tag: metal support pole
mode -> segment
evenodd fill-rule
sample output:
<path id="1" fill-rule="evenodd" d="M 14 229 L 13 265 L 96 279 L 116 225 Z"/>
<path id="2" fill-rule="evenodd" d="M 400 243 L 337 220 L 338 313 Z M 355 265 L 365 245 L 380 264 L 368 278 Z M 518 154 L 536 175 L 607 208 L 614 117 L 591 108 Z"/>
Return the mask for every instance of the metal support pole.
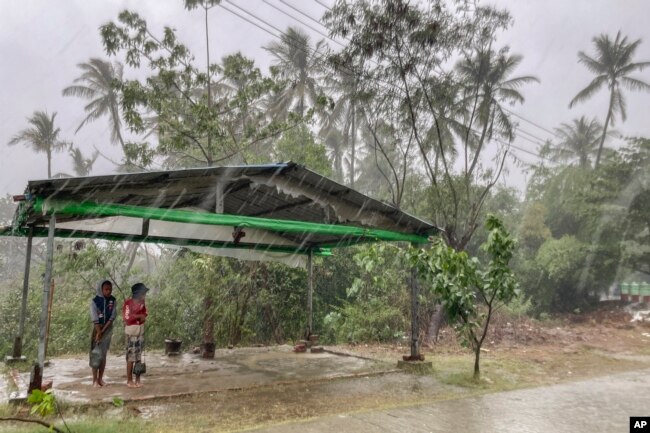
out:
<path id="1" fill-rule="evenodd" d="M 24 335 L 25 324 L 29 285 L 29 279 L 31 263 L 31 258 L 33 239 L 33 227 L 29 228 L 27 243 L 24 276 L 21 307 L 19 322 L 19 327 L 18 334 L 14 342 L 13 355 L 12 353 L 13 358 L 21 358 L 22 354 L 22 346 Z"/>
<path id="2" fill-rule="evenodd" d="M 313 252 L 310 248 L 307 259 L 308 275 L 308 295 L 307 299 L 308 315 L 308 334 L 311 335 L 313 328 Z"/>
<path id="3" fill-rule="evenodd" d="M 50 302 L 51 290 L 52 274 L 54 247 L 54 236 L 56 219 L 53 213 L 49 222 L 47 245 L 45 269 L 45 272 L 43 284 L 43 294 L 42 307 L 39 326 L 38 367 L 40 367 L 41 375 L 44 367 L 46 352 L 47 327 L 48 315 L 48 306 Z"/>
<path id="4" fill-rule="evenodd" d="M 418 314 L 419 307 L 418 292 L 417 272 L 414 266 L 411 270 L 410 282 L 411 300 L 411 359 L 414 360 L 419 356 L 419 337 Z"/>

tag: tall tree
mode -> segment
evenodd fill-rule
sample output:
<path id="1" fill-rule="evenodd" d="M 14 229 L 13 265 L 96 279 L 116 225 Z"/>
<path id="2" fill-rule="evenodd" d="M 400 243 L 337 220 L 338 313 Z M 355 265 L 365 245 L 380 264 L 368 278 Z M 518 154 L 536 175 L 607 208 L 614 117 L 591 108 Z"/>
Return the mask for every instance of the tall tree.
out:
<path id="1" fill-rule="evenodd" d="M 274 56 L 273 70 L 283 82 L 280 92 L 276 94 L 271 103 L 272 111 L 278 116 L 283 117 L 292 110 L 300 117 L 304 117 L 309 101 L 315 106 L 320 93 L 319 83 L 317 77 L 322 68 L 324 56 L 323 50 L 325 45 L 323 40 L 319 41 L 312 47 L 309 35 L 299 28 L 288 27 L 286 32 L 282 34 L 279 42 L 273 41 L 263 48 Z"/>
<path id="2" fill-rule="evenodd" d="M 74 96 L 83 98 L 91 101 L 83 108 L 87 115 L 77 128 L 75 133 L 88 123 L 93 121 L 103 116 L 108 116 L 111 130 L 111 141 L 119 144 L 125 151 L 125 144 L 121 130 L 120 103 L 117 88 L 123 77 L 123 65 L 117 61 L 112 63 L 98 58 L 92 58 L 87 62 L 76 65 L 84 72 L 74 80 L 75 84 L 67 87 L 62 92 L 64 96 Z"/>
<path id="3" fill-rule="evenodd" d="M 70 150 L 70 155 L 73 161 L 73 170 L 76 176 L 87 176 L 91 173 L 93 165 L 97 158 L 100 152 L 95 151 L 90 158 L 86 158 L 78 147 Z"/>
<path id="4" fill-rule="evenodd" d="M 499 148 L 495 164 L 486 166 L 485 146 L 510 139 L 512 133 L 507 116 L 499 107 L 502 102 L 523 102 L 519 87 L 536 79 L 532 77 L 510 77 L 520 61 L 520 57 L 508 55 L 507 49 L 496 52 L 489 50 L 499 30 L 507 28 L 511 20 L 509 12 L 478 4 L 460 15 L 443 0 L 433 1 L 426 7 L 404 0 L 363 0 L 351 2 L 341 0 L 323 17 L 334 35 L 347 38 L 351 41 L 342 51 L 330 57 L 330 62 L 336 70 L 349 71 L 359 78 L 358 87 L 372 132 L 372 142 L 380 158 L 390 154 L 389 149 L 397 144 L 417 158 L 415 169 L 427 176 L 432 199 L 431 213 L 438 225 L 443 227 L 447 242 L 457 250 L 464 249 L 478 226 L 477 220 L 489 191 L 497 182 L 507 154 L 507 146 Z M 468 64 L 476 57 L 482 62 L 482 73 L 465 82 L 462 70 L 445 70 L 452 59 L 466 56 Z M 397 184 L 404 181 L 402 169 L 408 165 L 392 163 L 385 179 L 393 184 L 392 191 L 400 191 Z M 466 166 L 461 170 L 454 162 L 455 150 L 463 147 L 464 142 L 467 148 Z M 470 94 L 475 102 L 474 115 L 467 115 L 466 102 Z M 393 131 L 389 134 L 376 134 L 385 124 Z M 465 87 L 474 91 L 463 92 Z"/>
<path id="5" fill-rule="evenodd" d="M 250 61 L 237 54 L 224 59 L 223 65 L 209 64 L 209 76 L 221 74 L 213 80 L 196 65 L 194 57 L 187 47 L 178 40 L 173 29 L 167 26 L 159 37 L 149 29 L 145 19 L 130 11 L 124 11 L 119 14 L 117 22 L 110 22 L 100 28 L 105 50 L 108 55 L 124 54 L 128 67 L 140 69 L 149 74 L 145 80 L 123 80 L 119 87 L 122 97 L 123 118 L 131 130 L 138 134 L 145 134 L 151 122 L 146 119 L 153 116 L 158 143 L 154 151 L 146 142 L 126 144 L 130 159 L 146 166 L 155 154 L 161 155 L 178 166 L 214 165 L 220 162 L 231 160 L 261 142 L 269 139 L 292 127 L 283 122 L 269 121 L 265 117 L 256 116 L 254 124 L 250 122 L 251 107 L 266 101 L 273 85 L 272 79 L 262 76 Z M 239 88 L 234 92 L 217 92 L 220 82 L 236 77 L 246 83 L 245 88 Z M 248 119 L 245 128 L 232 128 L 233 122 L 240 122 L 244 118 Z M 209 99 L 206 88 L 211 88 Z"/>
<path id="6" fill-rule="evenodd" d="M 358 85 L 359 77 L 348 70 L 340 70 L 335 74 L 324 79 L 325 86 L 329 93 L 335 97 L 335 102 L 332 110 L 323 117 L 321 133 L 325 138 L 333 138 L 338 135 L 334 130 L 339 131 L 344 144 L 333 145 L 333 160 L 336 174 L 342 181 L 343 175 L 343 167 L 344 153 L 349 152 L 348 162 L 349 184 L 354 189 L 357 175 L 356 165 L 359 158 L 357 144 L 357 139 L 364 122 L 363 106 L 358 103 Z"/>
<path id="7" fill-rule="evenodd" d="M 626 104 L 622 88 L 632 91 L 650 91 L 650 84 L 639 79 L 628 76 L 633 72 L 641 71 L 650 65 L 650 61 L 638 62 L 633 62 L 633 57 L 642 40 L 640 39 L 629 43 L 627 36 L 622 37 L 620 30 L 613 40 L 607 35 L 602 34 L 592 39 L 597 53 L 592 57 L 581 51 L 578 53 L 579 61 L 591 72 L 597 76 L 571 100 L 569 107 L 573 107 L 576 103 L 586 101 L 606 85 L 609 91 L 609 104 L 602 132 L 595 164 L 595 169 L 599 166 L 604 143 L 609 125 L 614 124 L 616 115 L 620 114 L 621 120 L 626 121 Z"/>
<path id="8" fill-rule="evenodd" d="M 59 137 L 61 130 L 54 125 L 56 112 L 50 116 L 44 111 L 35 111 L 32 117 L 28 118 L 28 122 L 31 126 L 18 132 L 10 141 L 8 145 L 14 145 L 22 142 L 26 147 L 31 147 L 34 152 L 39 153 L 45 153 L 47 158 L 47 174 L 48 178 L 52 178 L 51 169 L 51 160 L 53 152 L 58 152 L 70 147 L 71 143 L 63 141 Z"/>
<path id="9" fill-rule="evenodd" d="M 466 140 L 471 136 L 470 131 L 473 127 L 475 122 L 481 127 L 481 134 L 477 144 L 483 146 L 483 137 L 493 135 L 495 126 L 500 129 L 508 140 L 512 139 L 514 134 L 512 122 L 503 108 L 502 103 L 516 104 L 524 102 L 524 98 L 519 90 L 522 86 L 539 81 L 535 76 L 526 76 L 512 77 L 513 72 L 524 58 L 519 54 L 509 55 L 509 47 L 505 47 L 497 52 L 490 48 L 479 47 L 474 55 L 465 57 L 456 67 L 462 79 L 463 88 L 462 92 L 463 96 L 461 103 L 468 109 L 469 118 L 463 122 L 467 125 L 465 149 L 471 144 Z M 466 162 L 466 170 L 473 171 L 472 166 L 468 167 Z M 472 161 L 473 166 L 477 161 Z"/>
<path id="10" fill-rule="evenodd" d="M 563 162 L 577 160 L 580 167 L 585 169 L 591 165 L 592 156 L 598 155 L 599 145 L 602 136 L 603 126 L 595 119 L 588 119 L 583 115 L 580 119 L 573 119 L 572 123 L 562 123 L 560 127 L 555 129 L 556 134 L 560 141 L 555 145 L 547 144 L 550 157 L 554 160 Z"/>

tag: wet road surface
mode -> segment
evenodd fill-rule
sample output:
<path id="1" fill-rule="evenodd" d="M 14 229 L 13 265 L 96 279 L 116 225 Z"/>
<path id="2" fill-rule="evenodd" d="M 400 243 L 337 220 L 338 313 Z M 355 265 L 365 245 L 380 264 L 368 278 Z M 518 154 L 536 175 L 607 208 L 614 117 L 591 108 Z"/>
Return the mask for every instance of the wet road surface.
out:
<path id="1" fill-rule="evenodd" d="M 582 381 L 544 387 L 506 392 L 456 400 L 444 401 L 415 407 L 374 411 L 357 414 L 331 416 L 305 422 L 278 425 L 269 428 L 252 430 L 259 433 L 304 433 L 333 431 L 338 433 L 367 432 L 462 432 L 470 433 L 489 432 L 509 433 L 548 432 L 594 433 L 599 432 L 629 432 L 629 416 L 650 416 L 650 370 L 642 370 Z"/>

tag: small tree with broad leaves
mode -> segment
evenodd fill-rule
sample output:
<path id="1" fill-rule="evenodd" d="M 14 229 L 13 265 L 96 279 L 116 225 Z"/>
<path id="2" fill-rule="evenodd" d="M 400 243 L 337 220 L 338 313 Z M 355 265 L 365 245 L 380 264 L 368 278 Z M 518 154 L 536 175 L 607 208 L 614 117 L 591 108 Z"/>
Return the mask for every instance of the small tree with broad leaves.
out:
<path id="1" fill-rule="evenodd" d="M 488 266 L 482 266 L 478 259 L 470 256 L 465 252 L 460 252 L 450 247 L 441 239 L 436 240 L 429 249 L 411 249 L 409 254 L 411 263 L 418 270 L 418 274 L 428 289 L 434 292 L 441 300 L 450 322 L 461 338 L 463 345 L 471 347 L 475 354 L 474 379 L 480 379 L 480 354 L 482 345 L 486 337 L 492 315 L 498 306 L 511 302 L 518 294 L 517 284 L 513 273 L 508 266 L 517 243 L 509 234 L 500 220 L 493 215 L 488 215 L 486 225 L 489 235 L 487 240 L 480 248 L 487 253 L 489 260 Z"/>

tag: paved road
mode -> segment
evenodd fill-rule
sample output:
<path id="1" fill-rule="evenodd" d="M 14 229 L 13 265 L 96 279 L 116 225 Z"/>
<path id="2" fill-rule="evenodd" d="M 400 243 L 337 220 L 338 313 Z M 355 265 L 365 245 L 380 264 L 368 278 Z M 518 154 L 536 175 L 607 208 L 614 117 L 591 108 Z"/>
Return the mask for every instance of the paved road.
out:
<path id="1" fill-rule="evenodd" d="M 629 416 L 650 416 L 650 370 L 643 370 L 583 381 L 545 387 L 513 391 L 457 400 L 445 401 L 408 408 L 375 411 L 358 414 L 333 416 L 305 422 L 279 425 L 254 431 L 260 433 L 301 433 L 324 432 L 347 433 L 372 432 L 497 432 L 501 433 L 556 432 L 586 433 L 609 432 L 629 432 Z"/>

